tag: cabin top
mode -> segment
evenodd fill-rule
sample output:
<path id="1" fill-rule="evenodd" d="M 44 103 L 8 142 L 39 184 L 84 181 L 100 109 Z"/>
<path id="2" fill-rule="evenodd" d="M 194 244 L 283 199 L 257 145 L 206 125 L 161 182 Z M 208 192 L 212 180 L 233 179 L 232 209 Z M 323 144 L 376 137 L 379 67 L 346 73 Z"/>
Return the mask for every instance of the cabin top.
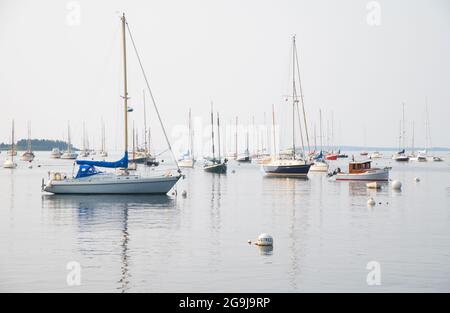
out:
<path id="1" fill-rule="evenodd" d="M 353 161 L 349 163 L 349 173 L 360 173 L 364 172 L 369 169 L 371 169 L 371 161 L 369 160 L 365 161 Z"/>

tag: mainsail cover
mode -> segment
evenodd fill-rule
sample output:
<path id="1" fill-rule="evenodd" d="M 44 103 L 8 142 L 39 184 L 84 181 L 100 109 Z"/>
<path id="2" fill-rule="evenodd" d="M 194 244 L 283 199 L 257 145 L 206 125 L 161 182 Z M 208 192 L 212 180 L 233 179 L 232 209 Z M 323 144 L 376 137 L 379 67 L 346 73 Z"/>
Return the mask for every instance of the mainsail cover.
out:
<path id="1" fill-rule="evenodd" d="M 99 167 L 108 168 L 128 168 L 128 152 L 125 152 L 124 156 L 120 160 L 112 162 L 102 161 L 82 160 L 78 160 L 77 159 L 76 164 L 81 165 L 86 165 Z"/>

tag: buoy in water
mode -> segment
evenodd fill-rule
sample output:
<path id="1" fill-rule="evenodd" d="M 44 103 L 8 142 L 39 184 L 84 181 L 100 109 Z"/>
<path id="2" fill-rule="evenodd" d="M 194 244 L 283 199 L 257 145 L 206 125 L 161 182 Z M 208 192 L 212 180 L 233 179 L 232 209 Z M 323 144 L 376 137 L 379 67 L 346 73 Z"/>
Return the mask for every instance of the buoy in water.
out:
<path id="1" fill-rule="evenodd" d="M 402 183 L 400 181 L 396 180 L 395 179 L 392 183 L 392 188 L 393 190 L 397 190 L 397 191 L 401 190 L 402 186 Z"/>
<path id="2" fill-rule="evenodd" d="M 420 178 L 419 177 L 415 177 L 414 181 L 415 179 L 415 182 L 420 182 Z"/>
<path id="3" fill-rule="evenodd" d="M 369 206 L 373 206 L 377 203 L 375 201 L 372 197 L 368 199 L 367 204 Z"/>
<path id="4" fill-rule="evenodd" d="M 366 187 L 369 189 L 381 189 L 381 185 L 379 183 L 375 182 L 370 182 L 366 184 Z"/>
<path id="5" fill-rule="evenodd" d="M 30 169 L 34 168 L 33 167 L 32 164 L 29 164 L 28 167 Z"/>
<path id="6" fill-rule="evenodd" d="M 251 244 L 251 240 L 246 241 L 249 243 L 247 244 Z"/>
<path id="7" fill-rule="evenodd" d="M 183 190 L 182 195 L 182 197 L 186 198 L 187 194 L 187 191 L 185 190 Z"/>
<path id="8" fill-rule="evenodd" d="M 235 170 L 232 170 L 233 175 L 235 172 Z"/>
<path id="9" fill-rule="evenodd" d="M 259 246 L 272 246 L 273 244 L 273 237 L 270 235 L 265 233 L 258 235 L 258 239 L 256 243 L 255 244 Z"/>

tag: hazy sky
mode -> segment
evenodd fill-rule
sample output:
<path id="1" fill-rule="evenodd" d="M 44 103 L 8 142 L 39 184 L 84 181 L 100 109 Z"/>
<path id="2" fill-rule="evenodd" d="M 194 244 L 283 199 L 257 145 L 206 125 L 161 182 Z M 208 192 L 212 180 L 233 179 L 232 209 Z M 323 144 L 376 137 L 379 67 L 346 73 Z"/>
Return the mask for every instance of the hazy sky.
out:
<path id="1" fill-rule="evenodd" d="M 32 120 L 33 137 L 64 138 L 69 119 L 74 143 L 80 145 L 83 120 L 95 145 L 99 145 L 101 117 L 105 120 L 109 147 L 116 147 L 120 142 L 122 118 L 120 114 L 121 74 L 119 12 L 125 11 L 163 118 L 170 134 L 175 135 L 175 125 L 187 123 L 188 107 L 207 124 L 211 99 L 225 124 L 237 115 L 245 125 L 254 117 L 261 124 L 265 111 L 269 122 L 271 104 L 275 105 L 277 121 L 282 124 L 282 143 L 289 143 L 288 132 L 290 106 L 282 99 L 290 87 L 291 35 L 297 36 L 303 88 L 310 132 L 318 122 L 319 108 L 323 110 L 324 133 L 328 119 L 331 128 L 331 111 L 334 116 L 334 140 L 336 144 L 359 145 L 397 146 L 402 100 L 406 105 L 407 130 L 411 136 L 411 124 L 415 121 L 416 145 L 425 145 L 425 97 L 430 105 L 431 139 L 434 146 L 450 146 L 450 0 L 395 0 L 370 2 L 359 0 L 328 1 L 198 0 L 132 1 L 50 1 L 0 0 L 0 142 L 9 140 L 11 118 L 15 118 L 17 137 L 26 137 L 26 120 Z M 129 44 L 129 91 L 136 121 L 142 127 L 142 91 L 144 84 Z M 154 120 L 154 112 L 149 109 L 156 145 L 162 142 L 159 127 Z"/>

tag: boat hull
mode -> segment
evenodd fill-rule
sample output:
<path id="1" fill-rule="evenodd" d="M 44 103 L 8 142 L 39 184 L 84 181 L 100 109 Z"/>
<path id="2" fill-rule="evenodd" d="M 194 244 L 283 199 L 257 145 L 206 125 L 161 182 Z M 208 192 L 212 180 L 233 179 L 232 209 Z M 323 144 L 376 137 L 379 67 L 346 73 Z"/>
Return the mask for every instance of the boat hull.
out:
<path id="1" fill-rule="evenodd" d="M 303 177 L 307 176 L 311 166 L 311 164 L 267 164 L 263 165 L 263 169 L 266 175 L 269 176 L 293 177 Z"/>
<path id="2" fill-rule="evenodd" d="M 34 153 L 30 152 L 25 152 L 20 158 L 21 161 L 33 161 L 35 157 Z"/>
<path id="3" fill-rule="evenodd" d="M 353 173 L 355 174 L 348 173 L 337 173 L 336 176 L 336 180 L 342 181 L 346 180 L 351 181 L 388 181 L 389 179 L 389 169 L 374 169 L 367 172 L 361 173 Z"/>
<path id="4" fill-rule="evenodd" d="M 178 162 L 178 166 L 184 168 L 192 168 L 194 165 L 194 160 L 192 159 L 186 159 L 184 160 L 179 160 Z"/>
<path id="5" fill-rule="evenodd" d="M 51 181 L 45 186 L 43 190 L 54 194 L 165 194 L 169 192 L 179 180 L 181 176 L 150 177 L 144 178 L 136 176 L 117 176 L 116 178 L 104 179 L 97 181 L 86 179 L 75 179 L 56 181 Z"/>
<path id="6" fill-rule="evenodd" d="M 221 164 L 208 165 L 204 167 L 204 171 L 207 172 L 212 173 L 223 174 L 227 172 L 227 164 L 225 163 L 219 163 Z"/>
<path id="7" fill-rule="evenodd" d="M 324 162 L 314 162 L 311 166 L 309 171 L 312 172 L 328 172 L 328 164 Z"/>

